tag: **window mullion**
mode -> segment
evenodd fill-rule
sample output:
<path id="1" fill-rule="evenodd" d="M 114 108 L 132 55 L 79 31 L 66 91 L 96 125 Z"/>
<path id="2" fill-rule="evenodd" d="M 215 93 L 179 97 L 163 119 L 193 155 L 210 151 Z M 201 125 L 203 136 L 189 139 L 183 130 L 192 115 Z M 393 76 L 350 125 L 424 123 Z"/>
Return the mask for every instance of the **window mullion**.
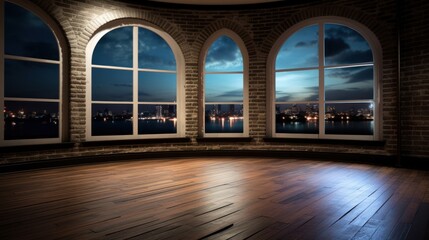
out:
<path id="1" fill-rule="evenodd" d="M 319 69 L 319 138 L 324 137 L 325 133 L 325 104 L 324 73 L 324 52 L 325 48 L 324 35 L 324 25 L 323 23 L 319 23 L 319 35 L 318 33 L 319 40 L 318 38 L 319 44 L 318 52 L 319 58 L 318 57 Z"/>
<path id="2" fill-rule="evenodd" d="M 138 27 L 134 26 L 133 29 L 133 135 L 136 136 L 138 135 L 138 73 L 139 75 L 138 66 Z"/>

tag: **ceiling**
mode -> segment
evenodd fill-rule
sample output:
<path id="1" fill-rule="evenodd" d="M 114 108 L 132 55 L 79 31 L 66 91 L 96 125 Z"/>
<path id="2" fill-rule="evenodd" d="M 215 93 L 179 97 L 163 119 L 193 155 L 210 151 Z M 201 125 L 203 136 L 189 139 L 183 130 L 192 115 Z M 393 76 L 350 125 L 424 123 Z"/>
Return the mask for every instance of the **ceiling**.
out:
<path id="1" fill-rule="evenodd" d="M 279 0 L 229 0 L 225 1 L 221 0 L 151 0 L 151 1 L 167 3 L 181 4 L 202 5 L 233 5 L 252 4 L 274 2 L 281 1 Z"/>

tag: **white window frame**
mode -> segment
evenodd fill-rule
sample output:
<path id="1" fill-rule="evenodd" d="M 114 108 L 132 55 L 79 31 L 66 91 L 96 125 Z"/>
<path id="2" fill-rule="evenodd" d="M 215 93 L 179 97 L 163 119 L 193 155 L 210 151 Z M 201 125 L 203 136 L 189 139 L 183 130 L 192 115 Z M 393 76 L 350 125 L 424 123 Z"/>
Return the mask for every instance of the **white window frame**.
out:
<path id="1" fill-rule="evenodd" d="M 340 17 L 318 17 L 303 21 L 293 26 L 283 33 L 279 39 L 275 43 L 268 56 L 267 69 L 267 88 L 268 92 L 267 97 L 267 133 L 268 137 L 281 138 L 337 139 L 346 140 L 378 140 L 382 139 L 382 133 L 381 129 L 382 123 L 381 81 L 382 75 L 382 48 L 376 36 L 364 25 L 352 20 Z M 336 101 L 327 101 L 323 98 L 325 93 L 324 86 L 324 70 L 330 67 L 324 65 L 324 24 L 338 24 L 352 29 L 359 33 L 368 43 L 372 51 L 373 59 L 373 63 L 368 65 L 373 66 L 374 80 L 373 101 L 366 101 L 374 103 L 374 130 L 373 135 L 347 135 L 325 134 L 325 103 L 350 103 L 354 102 L 365 103 L 365 101 L 344 100 Z M 305 27 L 318 24 L 319 30 L 319 46 L 318 51 L 319 59 L 318 66 L 316 67 L 298 69 L 298 68 L 292 70 L 301 70 L 314 69 L 319 71 L 319 100 L 316 101 L 319 107 L 319 134 L 289 133 L 276 133 L 275 105 L 276 105 L 275 93 L 276 89 L 275 87 L 276 72 L 283 72 L 275 70 L 276 59 L 279 52 L 284 43 L 295 33 Z M 335 67 L 368 66 L 367 64 L 348 64 L 346 65 L 335 65 Z M 314 101 L 295 102 L 298 103 L 305 103 Z"/>
<path id="2" fill-rule="evenodd" d="M 58 103 L 58 112 L 60 120 L 59 123 L 58 138 L 40 138 L 8 140 L 4 139 L 4 113 L 0 114 L 0 146 L 11 146 L 45 144 L 60 143 L 65 137 L 64 130 L 67 120 L 64 113 L 65 109 L 63 101 L 64 95 L 64 85 L 63 81 L 65 73 L 64 66 L 64 50 L 61 46 L 65 41 L 64 37 L 62 37 L 60 28 L 55 23 L 45 12 L 27 1 L 19 0 L 9 0 L 11 1 L 0 0 L 0 36 L 2 36 L 0 39 L 0 86 L 2 86 L 2 90 L 0 92 L 0 104 L 3 108 L 6 101 L 46 102 L 53 102 Z M 4 41 L 5 32 L 4 25 L 4 6 L 5 2 L 9 2 L 23 8 L 39 17 L 51 31 L 57 42 L 59 56 L 59 60 L 52 60 L 20 56 L 10 55 L 6 55 L 4 51 L 5 46 Z M 15 60 L 41 63 L 58 64 L 59 70 L 59 74 L 58 78 L 59 84 L 59 99 L 21 98 L 5 97 L 4 92 L 5 74 L 5 60 Z"/>
<path id="3" fill-rule="evenodd" d="M 152 139 L 167 138 L 184 137 L 185 133 L 184 93 L 184 57 L 179 46 L 170 35 L 159 29 L 155 26 L 147 23 L 131 23 L 127 22 L 113 27 L 109 26 L 97 32 L 87 45 L 86 52 L 87 85 L 86 96 L 86 141 L 93 141 L 121 140 L 136 139 Z M 138 120 L 133 120 L 133 133 L 130 135 L 116 135 L 92 136 L 92 103 L 113 104 L 128 104 L 133 106 L 133 119 L 138 119 L 138 108 L 139 104 L 163 105 L 172 105 L 172 102 L 142 102 L 138 101 L 138 74 L 143 71 L 148 72 L 176 73 L 176 101 L 174 105 L 176 105 L 177 130 L 176 133 L 166 134 L 138 134 Z M 100 65 L 92 65 L 92 58 L 96 45 L 103 36 L 113 30 L 122 27 L 133 27 L 133 67 L 123 67 Z M 133 101 L 92 101 L 92 68 L 106 69 L 127 70 L 133 72 Z M 145 28 L 157 34 L 164 39 L 172 50 L 176 63 L 176 71 L 166 70 L 144 69 L 138 67 L 138 28 Z"/>
<path id="4" fill-rule="evenodd" d="M 200 103 L 200 124 L 201 128 L 200 131 L 200 135 L 207 138 L 216 138 L 221 137 L 225 138 L 230 137 L 249 137 L 249 95 L 248 91 L 249 85 L 248 80 L 249 76 L 248 72 L 249 66 L 249 58 L 246 46 L 240 36 L 231 30 L 225 28 L 217 31 L 210 36 L 206 41 L 202 48 L 200 55 L 200 61 L 199 67 L 200 71 Z M 243 102 L 211 102 L 207 103 L 216 105 L 220 104 L 224 105 L 237 104 L 243 104 L 243 133 L 205 133 L 205 108 L 206 104 L 205 99 L 205 74 L 243 74 Z M 226 72 L 205 72 L 205 62 L 208 51 L 211 46 L 217 39 L 224 35 L 230 38 L 236 43 L 240 50 L 242 55 L 243 61 L 243 72 L 239 71 L 235 72 L 234 71 Z"/>

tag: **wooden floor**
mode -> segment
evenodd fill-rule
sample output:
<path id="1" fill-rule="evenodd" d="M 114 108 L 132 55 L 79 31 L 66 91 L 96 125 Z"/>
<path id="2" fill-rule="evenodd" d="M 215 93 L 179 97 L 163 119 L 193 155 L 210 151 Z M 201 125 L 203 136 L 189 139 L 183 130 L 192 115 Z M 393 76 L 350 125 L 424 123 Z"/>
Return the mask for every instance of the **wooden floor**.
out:
<path id="1" fill-rule="evenodd" d="M 360 164 L 307 160 L 211 157 L 213 158 L 198 158 L 161 159 L 85 165 L 0 174 L 0 239 L 160 239 L 429 239 L 429 172 Z"/>

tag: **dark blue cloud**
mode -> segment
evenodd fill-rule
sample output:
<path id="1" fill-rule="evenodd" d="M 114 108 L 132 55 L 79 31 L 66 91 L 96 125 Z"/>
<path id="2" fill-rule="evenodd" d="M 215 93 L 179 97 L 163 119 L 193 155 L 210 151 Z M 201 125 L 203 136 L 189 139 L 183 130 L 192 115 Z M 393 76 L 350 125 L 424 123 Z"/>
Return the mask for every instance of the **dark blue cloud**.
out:
<path id="1" fill-rule="evenodd" d="M 98 65 L 116 66 L 127 67 L 132 67 L 132 54 L 133 56 L 132 40 L 133 36 L 132 27 L 120 27 L 122 28 L 115 29 L 109 32 L 101 38 L 94 49 L 92 63 Z"/>
<path id="2" fill-rule="evenodd" d="M 296 49 L 297 48 L 302 47 L 311 47 L 317 44 L 318 41 L 317 40 L 314 40 L 310 41 L 301 41 L 295 44 Z"/>
<path id="3" fill-rule="evenodd" d="M 350 49 L 350 46 L 341 38 L 332 38 L 330 37 L 325 39 L 325 57 L 329 57 L 336 56 L 340 54 L 349 49 Z"/>
<path id="4" fill-rule="evenodd" d="M 276 97 L 276 101 L 279 102 L 284 102 L 303 101 L 317 101 L 319 97 L 317 93 L 313 93 L 319 91 L 318 87 L 307 87 L 306 90 L 309 90 L 299 93 L 292 93 L 281 91 L 276 91 L 276 96 L 282 96 L 280 97 Z"/>
<path id="5" fill-rule="evenodd" d="M 230 38 L 226 36 L 221 36 L 215 41 L 209 49 L 206 58 L 206 70 L 213 70 L 215 69 L 221 71 L 242 71 L 243 65 L 242 61 L 243 61 L 242 57 L 241 52 L 236 43 Z"/>
<path id="6" fill-rule="evenodd" d="M 241 89 L 239 90 L 234 90 L 225 92 L 220 95 L 216 96 L 216 97 L 220 98 L 237 97 L 243 97 L 243 90 Z"/>
<path id="7" fill-rule="evenodd" d="M 335 100 L 349 100 L 368 99 L 372 99 L 373 97 L 373 89 L 371 88 L 348 88 L 344 89 L 340 89 L 326 90 L 325 92 L 325 96 L 326 100 L 334 101 Z"/>
<path id="8" fill-rule="evenodd" d="M 359 68 L 341 68 L 333 70 L 327 70 L 326 72 L 328 77 L 327 81 L 329 81 L 329 78 L 340 78 L 345 80 L 346 82 L 344 83 L 352 83 L 368 81 L 372 81 L 373 79 L 373 68 L 371 67 L 361 67 Z"/>
<path id="9" fill-rule="evenodd" d="M 330 38 L 340 38 L 347 39 L 347 41 L 363 42 L 367 42 L 366 41 L 359 33 L 352 29 L 351 28 L 339 25 L 331 24 L 327 24 L 326 26 L 325 33 L 325 37 Z"/>
<path id="10" fill-rule="evenodd" d="M 58 43 L 52 31 L 39 17 L 27 10 L 9 2 L 4 2 L 5 10 L 5 52 L 6 54 L 46 59 L 59 60 L 59 52 Z"/>
<path id="11" fill-rule="evenodd" d="M 143 28 L 139 28 L 139 32 L 138 36 L 139 40 L 138 42 L 139 62 L 138 64 L 140 68 L 159 69 L 164 70 L 176 70 L 176 61 L 172 50 L 166 41 L 162 37 L 155 33 L 147 29 Z"/>
<path id="12" fill-rule="evenodd" d="M 339 54 L 335 55 L 336 56 L 327 57 L 327 62 L 330 64 L 342 64 L 361 63 L 372 62 L 373 60 L 372 56 L 372 52 L 371 50 L 361 51 L 355 51 L 347 50 L 349 51 L 344 51 Z"/>
<path id="13" fill-rule="evenodd" d="M 152 95 L 146 92 L 140 91 L 138 93 L 139 96 L 152 96 Z"/>
<path id="14" fill-rule="evenodd" d="M 373 79 L 373 68 L 367 68 L 363 70 L 353 74 L 349 76 L 347 84 L 348 83 L 352 83 L 366 81 L 372 81 Z"/>

